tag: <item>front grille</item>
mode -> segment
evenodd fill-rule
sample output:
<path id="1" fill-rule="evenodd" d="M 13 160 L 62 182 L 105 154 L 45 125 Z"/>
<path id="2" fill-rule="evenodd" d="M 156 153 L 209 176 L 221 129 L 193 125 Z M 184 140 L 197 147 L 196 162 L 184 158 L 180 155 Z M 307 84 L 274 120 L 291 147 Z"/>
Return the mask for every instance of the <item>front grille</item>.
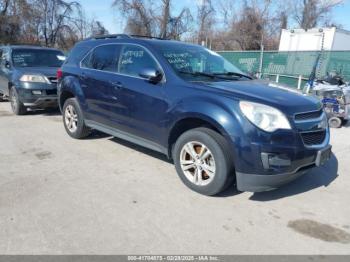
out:
<path id="1" fill-rule="evenodd" d="M 315 111 L 303 113 L 297 114 L 295 116 L 295 120 L 298 121 L 308 120 L 312 119 L 316 119 L 320 117 L 322 115 L 323 111 L 324 110 L 318 110 L 320 111 Z"/>
<path id="2" fill-rule="evenodd" d="M 305 145 L 310 146 L 315 145 L 319 145 L 323 143 L 326 137 L 326 130 L 322 130 L 322 131 L 309 132 L 301 133 L 302 138 Z"/>
<path id="3" fill-rule="evenodd" d="M 48 77 L 49 81 L 54 84 L 56 84 L 58 82 L 57 77 Z"/>
<path id="4" fill-rule="evenodd" d="M 46 90 L 46 95 L 57 95 L 57 90 L 55 89 L 51 89 L 53 90 Z"/>

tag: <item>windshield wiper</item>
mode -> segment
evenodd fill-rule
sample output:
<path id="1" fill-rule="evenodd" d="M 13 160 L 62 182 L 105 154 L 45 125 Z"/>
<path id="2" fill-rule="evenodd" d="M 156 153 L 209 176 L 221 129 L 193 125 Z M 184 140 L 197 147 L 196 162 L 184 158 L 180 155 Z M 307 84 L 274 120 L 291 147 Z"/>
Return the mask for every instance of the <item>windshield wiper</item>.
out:
<path id="1" fill-rule="evenodd" d="M 235 72 L 223 72 L 221 73 L 215 73 L 212 75 L 217 76 L 223 75 L 226 76 L 236 76 L 242 78 L 240 77 L 244 77 L 252 80 L 253 78 L 247 75 L 241 73 Z"/>
<path id="2" fill-rule="evenodd" d="M 192 72 L 184 71 L 178 71 L 179 73 L 192 75 L 195 76 L 203 76 L 211 78 L 216 78 L 216 76 L 215 75 L 203 72 L 196 71 Z"/>

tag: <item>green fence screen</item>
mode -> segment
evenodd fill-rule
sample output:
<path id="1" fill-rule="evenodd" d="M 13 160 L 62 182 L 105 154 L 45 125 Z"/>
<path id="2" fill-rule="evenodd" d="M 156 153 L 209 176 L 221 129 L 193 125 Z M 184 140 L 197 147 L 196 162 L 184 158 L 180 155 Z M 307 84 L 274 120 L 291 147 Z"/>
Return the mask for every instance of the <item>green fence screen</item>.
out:
<path id="1" fill-rule="evenodd" d="M 265 51 L 263 55 L 262 72 L 265 78 L 270 74 L 278 74 L 298 77 L 300 75 L 308 79 L 317 58 L 320 52 L 318 51 L 279 52 L 277 51 Z M 322 51 L 317 72 L 317 76 L 320 77 L 326 76 L 327 72 L 336 71 L 342 74 L 346 81 L 350 81 L 350 51 Z M 222 51 L 218 53 L 236 65 L 243 71 L 251 73 L 259 72 L 260 59 L 261 55 L 261 51 Z M 284 77 L 280 77 L 280 81 L 295 86 L 298 80 L 296 79 Z M 275 80 L 275 76 L 270 76 L 270 79 Z"/>

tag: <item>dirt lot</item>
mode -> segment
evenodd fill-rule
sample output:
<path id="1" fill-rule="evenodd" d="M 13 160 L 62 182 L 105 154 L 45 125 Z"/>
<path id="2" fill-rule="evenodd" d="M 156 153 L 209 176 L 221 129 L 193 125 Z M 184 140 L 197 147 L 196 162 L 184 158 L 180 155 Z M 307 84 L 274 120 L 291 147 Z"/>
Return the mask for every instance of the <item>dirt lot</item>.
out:
<path id="1" fill-rule="evenodd" d="M 174 167 L 161 155 L 99 133 L 88 139 L 80 141 L 71 139 L 65 132 L 58 112 L 33 112 L 26 116 L 16 117 L 10 113 L 9 103 L 3 102 L 0 107 L 0 254 L 180 254 L 350 254 L 350 126 L 332 131 L 332 142 L 335 155 L 326 166 L 316 169 L 294 182 L 276 191 L 256 194 L 238 192 L 232 189 L 217 197 L 206 197 L 192 192 L 183 185 L 177 176 Z"/>

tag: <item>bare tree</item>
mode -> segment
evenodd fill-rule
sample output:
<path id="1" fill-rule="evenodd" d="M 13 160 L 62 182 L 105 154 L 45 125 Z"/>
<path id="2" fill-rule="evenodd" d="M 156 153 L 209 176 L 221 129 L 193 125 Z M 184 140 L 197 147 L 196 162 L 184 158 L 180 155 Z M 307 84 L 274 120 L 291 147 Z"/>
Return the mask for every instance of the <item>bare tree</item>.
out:
<path id="1" fill-rule="evenodd" d="M 202 0 L 198 3 L 197 10 L 197 19 L 199 28 L 198 29 L 198 43 L 200 44 L 204 41 L 208 42 L 207 41 L 208 37 L 210 37 L 210 33 L 213 31 L 213 27 L 215 22 L 215 11 L 213 6 L 211 0 Z"/>
<path id="2" fill-rule="evenodd" d="M 115 0 L 112 5 L 120 10 L 126 19 L 126 27 L 125 29 L 126 33 L 149 36 L 157 36 L 163 38 L 173 38 L 178 39 L 183 33 L 188 32 L 192 21 L 192 17 L 188 8 L 183 8 L 178 15 L 173 15 L 171 11 L 172 0 L 162 0 L 157 4 L 150 0 Z"/>
<path id="3" fill-rule="evenodd" d="M 125 16 L 127 20 L 126 31 L 133 34 L 143 34 L 148 36 L 152 36 L 152 26 L 153 22 L 152 19 L 153 15 L 153 11 L 151 8 L 152 6 L 149 0 L 114 0 L 112 6 L 120 9 L 121 13 Z"/>
<path id="4" fill-rule="evenodd" d="M 332 9 L 342 3 L 343 3 L 343 0 L 295 0 L 294 3 L 295 3 L 294 16 L 295 19 L 301 28 L 305 29 L 309 29 L 318 26 L 323 19 L 332 11 Z"/>
<path id="5" fill-rule="evenodd" d="M 60 0 L 33 0 L 33 4 L 40 10 L 43 10 L 39 14 L 38 20 L 40 29 L 43 36 L 44 40 L 46 46 L 55 46 L 55 43 L 57 43 L 58 37 L 65 34 L 70 33 L 71 29 L 70 23 L 72 22 L 73 13 L 81 8 L 80 4 L 76 1 L 71 2 Z M 63 32 L 66 30 L 68 32 Z"/>
<path id="6" fill-rule="evenodd" d="M 106 35 L 108 34 L 108 30 L 105 28 L 101 22 L 97 20 L 93 20 L 91 24 L 91 34 L 94 36 Z"/>

